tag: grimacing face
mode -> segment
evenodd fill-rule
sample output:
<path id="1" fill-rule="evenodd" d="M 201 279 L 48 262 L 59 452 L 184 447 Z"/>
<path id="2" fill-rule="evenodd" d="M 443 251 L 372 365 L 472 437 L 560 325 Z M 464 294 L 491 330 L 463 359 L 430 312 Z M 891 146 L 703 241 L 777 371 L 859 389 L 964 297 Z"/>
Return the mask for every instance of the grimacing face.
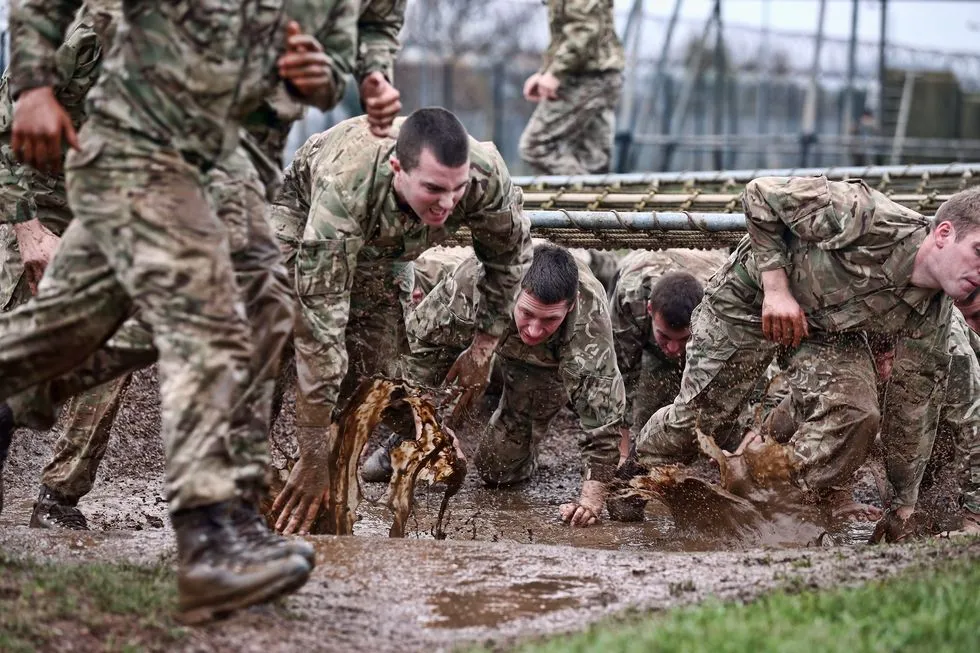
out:
<path id="1" fill-rule="evenodd" d="M 936 242 L 938 247 L 934 275 L 943 291 L 955 300 L 964 300 L 975 288 L 980 287 L 980 229 L 975 229 L 963 235 L 957 241 L 955 230 L 949 222 L 942 222 L 936 229 Z"/>
<path id="2" fill-rule="evenodd" d="M 691 336 L 691 330 L 690 325 L 683 328 L 674 328 L 669 325 L 659 312 L 654 312 L 649 307 L 648 312 L 652 313 L 652 336 L 655 343 L 666 356 L 673 360 L 679 361 L 683 360 L 687 343 Z"/>
<path id="3" fill-rule="evenodd" d="M 409 171 L 405 170 L 396 156 L 392 155 L 390 165 L 395 173 L 394 188 L 400 199 L 410 207 L 425 225 L 436 227 L 442 226 L 462 198 L 468 188 L 470 170 L 469 163 L 453 168 L 441 164 L 428 148 L 423 148 L 420 154 L 418 166 Z"/>
<path id="4" fill-rule="evenodd" d="M 529 346 L 538 345 L 548 340 L 560 327 L 571 308 L 573 304 L 563 300 L 556 303 L 549 304 L 542 302 L 526 290 L 522 290 L 517 299 L 514 310 L 514 320 L 520 337 L 523 343 Z"/>

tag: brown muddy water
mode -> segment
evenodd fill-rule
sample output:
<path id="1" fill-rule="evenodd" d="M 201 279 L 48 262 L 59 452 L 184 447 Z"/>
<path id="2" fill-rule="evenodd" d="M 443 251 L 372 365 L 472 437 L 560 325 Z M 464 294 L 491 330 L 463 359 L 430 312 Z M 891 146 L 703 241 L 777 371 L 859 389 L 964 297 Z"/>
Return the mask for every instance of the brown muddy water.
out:
<path id="1" fill-rule="evenodd" d="M 602 522 L 597 528 L 571 529 L 558 520 L 558 505 L 578 495 L 580 469 L 575 419 L 565 412 L 540 447 L 540 468 L 530 483 L 509 490 L 484 489 L 472 472 L 450 503 L 444 527 L 447 539 L 437 542 L 431 534 L 442 496 L 441 488 L 418 487 L 404 539 L 388 539 L 392 514 L 379 502 L 385 486 L 367 483 L 352 536 L 310 536 L 317 549 L 317 567 L 306 586 L 283 602 L 286 611 L 257 607 L 225 621 L 194 630 L 184 648 L 191 650 L 285 651 L 289 650 L 374 651 L 450 650 L 479 642 L 503 647 L 526 638 L 581 629 L 599 619 L 631 610 L 657 610 L 712 598 L 746 600 L 777 587 L 830 587 L 878 578 L 916 564 L 931 564 L 944 557 L 980 554 L 979 540 L 943 540 L 917 544 L 867 546 L 871 525 L 843 526 L 816 545 L 800 540 L 798 528 L 761 530 L 747 537 L 677 528 L 663 504 L 650 502 L 643 523 Z M 53 434 L 20 431 L 6 470 L 6 504 L 0 519 L 0 546 L 8 553 L 62 561 L 103 560 L 173 564 L 174 544 L 162 496 L 163 462 L 152 372 L 139 375 L 123 408 L 95 488 L 79 505 L 90 521 L 90 533 L 51 533 L 26 528 L 41 469 L 50 454 Z M 282 449 L 289 449 L 290 410 L 275 435 Z M 869 476 L 858 483 L 858 499 L 867 500 L 877 497 Z M 464 450 L 473 450 L 463 434 Z"/>

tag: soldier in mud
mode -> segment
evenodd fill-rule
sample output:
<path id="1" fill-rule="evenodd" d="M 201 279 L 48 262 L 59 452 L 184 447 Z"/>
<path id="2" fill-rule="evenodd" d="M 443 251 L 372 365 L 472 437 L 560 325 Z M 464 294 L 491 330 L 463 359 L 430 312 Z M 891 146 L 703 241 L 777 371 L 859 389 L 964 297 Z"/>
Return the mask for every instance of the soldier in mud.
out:
<path id="1" fill-rule="evenodd" d="M 393 60 L 398 48 L 397 36 L 404 18 L 404 1 L 374 0 L 362 4 L 356 17 L 358 47 L 352 42 L 355 7 L 350 3 L 324 4 L 325 26 L 315 32 L 315 38 L 299 35 L 295 38 L 303 50 L 283 63 L 306 72 L 305 87 L 319 86 L 317 105 L 322 111 L 333 107 L 343 94 L 346 74 L 354 70 L 373 133 L 384 137 L 400 107 L 398 92 L 391 85 Z M 64 431 L 54 447 L 54 456 L 42 473 L 42 485 L 30 522 L 33 527 L 87 529 L 86 517 L 77 507 L 78 500 L 90 491 L 108 443 L 109 433 L 130 376 L 126 375 L 73 400 Z M 276 181 L 265 188 L 255 183 L 246 167 L 232 165 L 243 160 L 234 156 L 211 172 L 208 184 L 210 203 L 224 223 L 246 229 L 248 211 L 264 212 L 265 196 L 278 185 L 276 169 L 281 166 L 283 144 L 295 119 L 302 115 L 305 105 L 291 98 L 281 84 L 260 108 L 246 118 L 247 136 L 271 162 L 266 178 Z M 83 99 L 101 68 L 101 42 L 87 20 L 71 30 L 57 57 L 66 80 L 58 100 L 80 114 Z M 43 196 L 39 206 L 62 207 L 65 218 L 55 233 L 59 235 L 70 218 L 63 193 L 63 176 L 55 175 L 49 184 L 33 181 L 39 173 L 21 165 L 12 192 Z M 11 241 L 0 284 L 19 301 L 8 301 L 9 309 L 28 296 L 17 261 L 17 243 Z M 133 325 L 115 338 L 135 347 L 152 339 L 145 329 Z M 58 241 L 50 237 L 48 252 L 30 257 L 38 278 Z M 263 465 L 267 457 L 265 439 L 252 442 L 256 465 Z M 252 288 L 248 268 L 239 269 L 238 282 L 244 289 Z M 232 256 L 237 268 L 255 264 L 241 257 Z M 118 12 L 119 0 L 99 0 Z M 247 297 L 261 300 L 261 291 Z M 240 246 L 244 239 L 239 237 L 231 246 Z M 24 198 L 16 206 L 30 206 Z M 258 488 L 251 494 L 261 494 L 265 488 Z M 72 122 L 78 128 L 82 116 Z"/>
<path id="2" fill-rule="evenodd" d="M 616 105 L 621 92 L 624 51 L 615 31 L 612 0 L 547 0 L 551 39 L 541 69 L 526 80 L 523 91 L 525 99 L 538 104 L 520 139 L 520 155 L 538 173 L 575 175 L 607 172 L 610 164 Z"/>
<path id="3" fill-rule="evenodd" d="M 602 512 L 607 487 L 619 460 L 618 446 L 625 407 L 625 390 L 616 364 L 612 333 L 605 291 L 585 264 L 576 261 L 565 248 L 547 244 L 535 246 L 532 264 L 523 278 L 513 311 L 495 352 L 504 378 L 500 401 L 478 444 L 474 464 L 483 481 L 490 486 L 506 486 L 528 480 L 537 468 L 537 442 L 544 437 L 558 411 L 570 401 L 585 431 L 580 441 L 584 468 L 583 485 L 578 500 L 560 506 L 561 517 L 575 527 L 596 524 Z M 425 385 L 437 384 L 473 332 L 475 318 L 485 298 L 476 283 L 482 266 L 475 256 L 464 261 L 425 298 L 406 320 L 411 353 L 405 357 L 405 377 Z M 371 456 L 383 456 L 396 442 L 391 440 Z"/>
<path id="4" fill-rule="evenodd" d="M 285 15 L 279 3 L 225 0 L 200 13 L 193 3 L 123 2 L 124 21 L 87 105 L 91 113 L 78 136 L 56 96 L 56 51 L 80 1 L 25 0 L 15 11 L 10 87 L 15 103 L 11 148 L 16 158 L 47 172 L 60 168 L 63 139 L 76 149 L 67 156 L 66 192 L 74 215 L 32 301 L 0 318 L 1 398 L 30 389 L 50 420 L 50 405 L 160 358 L 162 431 L 167 457 L 167 496 L 177 540 L 180 619 L 193 624 L 294 590 L 305 582 L 314 564 L 310 545 L 286 540 L 265 529 L 251 494 L 264 485 L 265 458 L 255 450 L 265 439 L 276 367 L 293 318 L 277 246 L 264 219 L 263 197 L 275 180 L 274 167 L 258 152 L 235 147 L 244 117 L 282 82 L 304 102 L 321 105 L 337 88 L 320 46 Z M 245 174 L 258 195 L 238 224 L 209 207 L 203 179 L 223 170 L 234 179 Z M 135 310 L 152 331 L 154 347 L 101 346 Z M 354 6 L 317 6 L 302 22 L 332 29 L 349 24 L 346 41 L 353 44 Z M 166 43 L 174 58 L 160 59 L 160 43 Z"/>
<path id="5" fill-rule="evenodd" d="M 657 409 L 671 402 L 678 392 L 684 365 L 685 348 L 691 332 L 690 325 L 691 315 L 703 296 L 703 283 L 725 259 L 724 253 L 681 249 L 670 249 L 661 251 L 634 251 L 625 257 L 618 268 L 609 304 L 618 366 L 623 376 L 626 390 L 626 408 L 623 437 L 619 447 L 624 458 L 630 449 L 630 431 L 634 425 L 641 427 Z M 619 520 L 632 521 L 641 519 L 644 501 L 634 499 L 610 498 L 608 505 L 610 515 Z"/>
<path id="6" fill-rule="evenodd" d="M 932 220 L 896 204 L 861 181 L 830 182 L 821 178 L 760 178 L 747 184 L 743 198 L 749 233 L 707 287 L 704 300 L 695 311 L 680 392 L 672 404 L 657 410 L 638 435 L 636 447 L 641 465 L 649 467 L 690 460 L 697 453 L 696 431 L 716 437 L 721 445 L 734 450 L 742 437 L 725 428 L 777 351 L 786 355 L 788 380 L 800 409 L 800 422 L 785 448 L 793 462 L 792 479 L 805 496 L 829 501 L 846 513 L 852 507 L 833 495 L 863 462 L 881 425 L 888 479 L 895 492 L 890 510 L 900 522 L 909 519 L 915 508 L 921 478 L 936 434 L 939 406 L 928 398 L 943 394 L 950 363 L 948 351 L 951 299 L 965 298 L 980 282 L 980 190 L 960 191 L 941 206 Z M 896 352 L 886 411 L 879 410 L 875 369 L 865 334 L 891 339 Z"/>
<path id="7" fill-rule="evenodd" d="M 323 502 L 330 462 L 327 458 L 329 428 L 337 407 L 367 375 L 383 373 L 404 347 L 404 323 L 398 285 L 399 266 L 446 239 L 464 225 L 471 230 L 476 254 L 484 265 L 477 281 L 484 300 L 475 316 L 471 342 L 447 372 L 446 380 L 464 387 L 463 406 L 475 399 L 486 385 L 494 351 L 504 331 L 520 279 L 530 258 L 529 223 L 522 211 L 520 190 L 514 186 L 501 156 L 493 146 L 473 140 L 453 113 L 440 108 L 425 108 L 397 122 L 389 138 L 374 139 L 364 119 L 350 119 L 310 138 L 298 151 L 287 170 L 283 189 L 270 214 L 288 263 L 295 271 L 295 293 L 299 308 L 294 337 L 297 382 L 296 433 L 300 456 L 273 506 L 280 532 L 307 532 Z"/>

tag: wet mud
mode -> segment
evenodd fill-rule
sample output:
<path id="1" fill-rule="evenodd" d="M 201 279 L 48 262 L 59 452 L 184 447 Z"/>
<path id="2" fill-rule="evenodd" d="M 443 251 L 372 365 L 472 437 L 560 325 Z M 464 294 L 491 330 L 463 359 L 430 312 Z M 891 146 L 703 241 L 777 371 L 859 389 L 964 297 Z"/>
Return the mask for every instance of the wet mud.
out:
<path id="1" fill-rule="evenodd" d="M 257 607 L 222 622 L 192 631 L 186 650 L 313 650 L 378 651 L 449 650 L 475 642 L 504 646 L 521 639 L 580 629 L 597 620 L 629 610 L 658 610 L 709 598 L 746 600 L 778 587 L 826 587 L 857 583 L 951 556 L 980 556 L 979 540 L 945 540 L 868 547 L 873 524 L 849 525 L 814 546 L 794 528 L 770 527 L 737 534 L 718 526 L 720 517 L 672 519 L 665 500 L 649 502 L 643 523 L 616 523 L 606 519 L 597 527 L 575 530 L 559 522 L 558 505 L 578 495 L 581 475 L 575 418 L 565 410 L 539 446 L 539 469 L 530 483 L 510 489 L 484 489 L 475 473 L 468 475 L 448 505 L 442 527 L 446 540 L 436 541 L 434 532 L 445 489 L 443 484 L 416 486 L 413 511 L 404 522 L 404 539 L 389 539 L 392 520 L 385 484 L 367 484 L 352 527 L 354 536 L 309 536 L 317 550 L 317 567 L 307 585 L 277 608 Z M 138 376 L 123 407 L 94 491 L 79 503 L 93 531 L 85 533 L 49 532 L 26 528 L 42 469 L 56 436 L 51 433 L 18 432 L 6 471 L 7 504 L 0 518 L 0 546 L 11 554 L 69 561 L 113 560 L 151 564 L 174 562 L 174 544 L 163 498 L 163 458 L 152 372 Z M 287 400 L 285 419 L 275 428 L 276 452 L 296 450 L 291 440 L 291 400 Z M 863 472 L 857 484 L 857 499 L 865 501 L 877 499 L 873 476 Z M 459 431 L 463 451 L 471 455 L 476 444 L 473 432 Z M 375 432 L 364 450 L 369 454 L 380 435 Z M 490 418 L 487 410 L 476 422 Z"/>

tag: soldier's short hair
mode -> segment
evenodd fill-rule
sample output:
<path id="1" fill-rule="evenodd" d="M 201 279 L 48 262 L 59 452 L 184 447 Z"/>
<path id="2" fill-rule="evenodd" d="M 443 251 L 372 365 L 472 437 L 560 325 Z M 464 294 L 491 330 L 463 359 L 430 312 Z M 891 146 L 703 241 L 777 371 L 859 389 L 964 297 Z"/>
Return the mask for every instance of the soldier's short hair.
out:
<path id="1" fill-rule="evenodd" d="M 653 315 L 659 314 L 671 329 L 681 329 L 690 326 L 692 313 L 696 307 L 702 300 L 704 292 L 702 284 L 690 273 L 682 271 L 672 271 L 663 275 L 654 285 L 651 290 L 650 303 Z"/>
<path id="2" fill-rule="evenodd" d="M 562 301 L 573 303 L 577 297 L 579 280 L 578 266 L 572 254 L 565 248 L 551 244 L 544 244 L 534 247 L 532 262 L 521 282 L 521 289 L 529 293 L 544 304 L 553 304 Z"/>
<path id="3" fill-rule="evenodd" d="M 427 107 L 415 111 L 409 115 L 399 129 L 395 149 L 395 153 L 404 171 L 411 171 L 418 166 L 422 150 L 427 148 L 439 163 L 447 167 L 456 168 L 466 164 L 469 159 L 469 142 L 468 135 L 463 125 L 453 113 L 441 107 Z"/>
<path id="4" fill-rule="evenodd" d="M 955 230 L 957 240 L 980 227 L 980 187 L 974 187 L 956 193 L 952 196 L 938 208 L 935 217 L 936 224 L 946 221 L 951 222 Z"/>

